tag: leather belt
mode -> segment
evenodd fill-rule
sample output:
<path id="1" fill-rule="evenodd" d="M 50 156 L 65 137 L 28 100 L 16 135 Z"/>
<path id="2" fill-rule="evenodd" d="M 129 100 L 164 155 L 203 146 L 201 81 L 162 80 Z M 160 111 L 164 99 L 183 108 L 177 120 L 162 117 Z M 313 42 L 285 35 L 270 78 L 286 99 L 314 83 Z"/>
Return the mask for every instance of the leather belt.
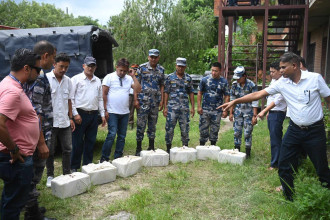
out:
<path id="1" fill-rule="evenodd" d="M 320 120 L 310 125 L 306 126 L 300 126 L 296 124 L 291 120 L 290 123 L 294 126 L 302 130 L 310 130 L 310 129 L 324 125 L 323 119 Z"/>
<path id="2" fill-rule="evenodd" d="M 78 108 L 77 107 L 77 111 L 85 114 L 97 114 L 98 112 L 98 110 L 94 110 L 88 111 Z"/>
<path id="3" fill-rule="evenodd" d="M 285 113 L 285 111 L 273 110 L 268 111 L 271 113 Z"/>

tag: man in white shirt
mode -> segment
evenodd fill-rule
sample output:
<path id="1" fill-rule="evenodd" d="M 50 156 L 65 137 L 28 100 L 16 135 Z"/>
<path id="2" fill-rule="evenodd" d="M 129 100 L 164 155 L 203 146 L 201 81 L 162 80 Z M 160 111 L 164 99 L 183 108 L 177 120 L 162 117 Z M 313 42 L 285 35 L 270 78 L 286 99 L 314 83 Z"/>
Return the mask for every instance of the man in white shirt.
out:
<path id="1" fill-rule="evenodd" d="M 300 149 L 303 148 L 311 160 L 321 181 L 325 187 L 330 188 L 330 172 L 328 167 L 325 129 L 323 119 L 323 112 L 321 102 L 321 97 L 323 97 L 327 103 L 327 108 L 330 109 L 330 90 L 321 75 L 317 73 L 308 72 L 300 70 L 300 58 L 296 54 L 289 52 L 281 56 L 280 61 L 280 67 L 284 78 L 280 79 L 275 83 L 263 90 L 256 92 L 217 107 L 225 110 L 238 103 L 247 102 L 260 99 L 266 96 L 278 93 L 282 94 L 290 112 L 290 124 L 282 141 L 279 159 L 279 175 L 283 190 L 284 196 L 289 200 L 293 200 L 294 187 L 293 182 L 293 172 L 297 169 Z"/>
<path id="2" fill-rule="evenodd" d="M 102 148 L 102 155 L 100 159 L 101 164 L 104 161 L 109 161 L 112 146 L 117 133 L 116 147 L 114 155 L 114 159 L 121 157 L 123 153 L 128 122 L 129 112 L 129 96 L 130 88 L 134 88 L 134 92 L 139 93 L 141 90 L 141 86 L 132 70 L 127 76 L 129 68 L 129 64 L 128 59 L 122 58 L 117 61 L 116 67 L 116 71 L 107 75 L 103 80 L 102 84 L 103 86 L 103 97 L 105 113 L 105 117 L 108 122 L 108 134 Z"/>
<path id="3" fill-rule="evenodd" d="M 258 117 L 263 118 L 266 113 L 268 112 L 267 116 L 268 130 L 269 128 L 271 147 L 271 161 L 270 165 L 269 170 L 273 170 L 274 168 L 278 168 L 278 162 L 280 150 L 282 142 L 283 130 L 283 122 L 285 118 L 287 106 L 285 100 L 281 94 L 277 94 L 268 96 L 267 101 L 267 107 L 261 111 L 258 115 Z M 280 71 L 279 61 L 270 64 L 270 74 L 272 78 L 271 85 L 281 78 L 282 78 L 282 74 Z"/>
<path id="4" fill-rule="evenodd" d="M 64 53 L 59 53 L 55 58 L 54 69 L 46 75 L 50 84 L 53 110 L 53 124 L 51 142 L 49 149 L 49 157 L 46 162 L 47 172 L 47 187 L 51 187 L 51 181 L 54 176 L 54 156 L 56 140 L 59 140 L 60 144 L 62 148 L 62 166 L 63 174 L 71 174 L 70 163 L 70 158 L 72 146 L 72 133 L 75 129 L 75 125 L 73 121 L 72 114 L 72 106 L 71 102 L 72 98 L 71 95 L 72 85 L 71 81 L 69 77 L 65 75 L 68 69 L 70 62 L 70 57 Z"/>
<path id="5" fill-rule="evenodd" d="M 72 136 L 71 171 L 76 172 L 81 166 L 81 159 L 83 155 L 82 165 L 87 165 L 93 162 L 93 150 L 96 139 L 98 127 L 98 112 L 100 113 L 102 120 L 102 126 L 105 126 L 106 122 L 104 112 L 101 80 L 94 75 L 96 68 L 96 59 L 91 56 L 87 56 L 84 61 L 83 67 L 84 71 L 82 73 L 78 74 L 71 78 L 73 88 L 72 91 L 72 111 L 74 118 L 76 128 Z"/>

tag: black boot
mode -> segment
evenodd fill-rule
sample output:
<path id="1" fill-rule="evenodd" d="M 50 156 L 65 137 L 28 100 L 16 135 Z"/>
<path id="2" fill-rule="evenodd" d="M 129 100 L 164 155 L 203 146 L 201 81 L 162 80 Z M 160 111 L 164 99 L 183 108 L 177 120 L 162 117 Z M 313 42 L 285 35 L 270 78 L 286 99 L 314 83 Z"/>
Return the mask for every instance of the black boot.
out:
<path id="1" fill-rule="evenodd" d="M 214 146 L 216 145 L 216 141 L 211 141 L 211 145 L 215 145 Z"/>
<path id="2" fill-rule="evenodd" d="M 200 142 L 200 146 L 204 146 L 205 144 L 205 142 L 201 141 Z"/>
<path id="3" fill-rule="evenodd" d="M 149 139 L 149 146 L 147 150 L 154 150 L 154 139 Z"/>
<path id="4" fill-rule="evenodd" d="M 246 148 L 246 157 L 248 160 L 251 156 L 251 148 Z"/>
<path id="5" fill-rule="evenodd" d="M 137 141 L 137 146 L 135 156 L 140 156 L 140 152 L 142 151 L 142 146 L 141 148 L 142 144 L 142 141 Z"/>
<path id="6" fill-rule="evenodd" d="M 26 209 L 26 211 L 24 215 L 24 220 L 57 220 L 54 218 L 48 218 L 44 216 L 44 214 L 46 211 L 47 210 L 43 207 L 39 207 L 38 203 L 35 204 L 31 206 L 27 206 Z"/>
<path id="7" fill-rule="evenodd" d="M 170 154 L 171 144 L 167 144 L 167 153 Z"/>
<path id="8" fill-rule="evenodd" d="M 235 149 L 238 149 L 239 153 L 240 151 L 240 146 L 239 145 L 235 145 Z"/>

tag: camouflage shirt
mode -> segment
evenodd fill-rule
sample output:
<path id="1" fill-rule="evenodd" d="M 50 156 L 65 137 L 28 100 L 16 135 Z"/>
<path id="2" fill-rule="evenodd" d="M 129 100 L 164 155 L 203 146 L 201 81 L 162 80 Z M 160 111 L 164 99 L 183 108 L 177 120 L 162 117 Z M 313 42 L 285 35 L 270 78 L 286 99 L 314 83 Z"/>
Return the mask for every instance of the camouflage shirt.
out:
<path id="1" fill-rule="evenodd" d="M 176 74 L 176 72 L 169 74 L 165 81 L 165 85 L 164 92 L 168 94 L 168 107 L 170 107 L 174 110 L 178 109 L 189 110 L 189 94 L 194 92 L 193 91 L 193 85 L 192 78 L 186 73 L 184 73 L 184 75 L 181 80 Z"/>
<path id="2" fill-rule="evenodd" d="M 26 83 L 24 86 L 24 90 L 27 95 L 29 98 L 37 114 L 37 115 L 41 115 L 42 119 L 42 129 L 44 136 L 45 140 L 48 140 L 51 136 L 51 131 L 53 123 L 53 112 L 51 96 L 51 91 L 49 82 L 45 74 L 40 74 L 37 79 L 33 83 L 29 84 Z"/>
<path id="3" fill-rule="evenodd" d="M 203 94 L 202 108 L 205 110 L 213 111 L 215 110 L 220 112 L 223 110 L 221 109 L 215 109 L 219 106 L 222 105 L 223 101 L 223 96 L 228 96 L 230 95 L 228 82 L 225 78 L 221 77 L 218 79 L 214 79 L 211 75 L 202 78 L 199 85 L 198 90 L 202 92 Z"/>
<path id="4" fill-rule="evenodd" d="M 154 70 L 150 65 L 148 61 L 147 63 L 141 64 L 137 71 L 137 79 L 141 85 L 141 91 L 138 95 L 139 104 L 143 109 L 144 105 L 146 107 L 158 107 L 159 104 L 161 100 L 161 94 L 160 87 L 165 84 L 164 83 L 165 77 L 164 73 L 164 69 L 161 65 L 157 64 L 156 68 Z"/>
<path id="5" fill-rule="evenodd" d="M 254 82 L 248 79 L 247 78 L 244 87 L 240 87 L 242 86 L 236 81 L 233 82 L 232 85 L 230 92 L 230 101 L 240 98 L 248 94 L 259 91 L 258 90 L 258 89 Z M 253 107 L 258 107 L 258 101 L 254 101 L 249 103 L 244 103 L 236 104 L 235 111 L 235 115 L 240 113 L 238 112 L 253 114 Z"/>

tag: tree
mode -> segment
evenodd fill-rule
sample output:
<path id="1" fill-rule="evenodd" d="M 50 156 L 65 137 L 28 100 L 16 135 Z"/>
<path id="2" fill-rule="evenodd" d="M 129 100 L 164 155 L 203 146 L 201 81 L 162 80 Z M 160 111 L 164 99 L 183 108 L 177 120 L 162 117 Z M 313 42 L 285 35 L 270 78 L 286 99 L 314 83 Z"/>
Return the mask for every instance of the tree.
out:
<path id="1" fill-rule="evenodd" d="M 12 0 L 6 1 L 0 1 L 0 24 L 20 28 L 38 28 L 45 27 L 68 26 L 72 26 L 89 25 L 91 24 L 99 26 L 98 21 L 91 18 L 90 17 L 80 16 L 76 19 L 71 13 L 70 15 L 65 13 L 60 9 L 58 9 L 53 5 L 44 3 L 40 4 L 34 1 L 30 2 L 24 0 L 18 4 Z"/>
<path id="2" fill-rule="evenodd" d="M 115 59 L 122 57 L 127 57 L 131 62 L 138 63 L 143 63 L 147 61 L 147 54 L 149 49 L 156 48 L 160 50 L 161 54 L 160 62 L 165 68 L 167 73 L 173 72 L 175 68 L 175 60 L 178 56 L 187 58 L 189 73 L 204 73 L 205 69 L 201 69 L 199 61 L 199 54 L 206 49 L 212 46 L 212 38 L 214 31 L 212 24 L 213 20 L 213 13 L 201 12 L 199 16 L 195 19 L 190 18 L 184 11 L 182 4 L 173 5 L 173 1 L 167 0 L 126 0 L 124 10 L 119 15 L 111 17 L 108 23 L 112 30 L 115 38 L 120 46 L 114 52 Z"/>

